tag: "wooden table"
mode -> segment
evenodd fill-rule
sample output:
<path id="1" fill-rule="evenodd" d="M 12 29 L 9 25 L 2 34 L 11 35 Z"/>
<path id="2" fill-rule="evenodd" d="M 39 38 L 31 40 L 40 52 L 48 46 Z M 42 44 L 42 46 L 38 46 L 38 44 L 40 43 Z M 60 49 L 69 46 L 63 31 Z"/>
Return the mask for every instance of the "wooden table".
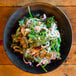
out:
<path id="1" fill-rule="evenodd" d="M 0 76 L 76 76 L 76 0 L 0 0 Z M 19 8 L 24 5 L 28 3 L 29 3 L 32 2 L 45 2 L 55 5 L 59 8 L 61 9 L 66 13 L 70 20 L 72 25 L 73 33 L 73 43 L 72 48 L 70 54 L 68 58 L 60 67 L 53 71 L 45 74 L 38 74 L 40 75 L 28 73 L 23 71 L 19 69 L 15 66 L 13 64 L 9 59 L 6 54 L 3 47 L 3 34 L 5 26 L 6 23 L 11 15 Z"/>

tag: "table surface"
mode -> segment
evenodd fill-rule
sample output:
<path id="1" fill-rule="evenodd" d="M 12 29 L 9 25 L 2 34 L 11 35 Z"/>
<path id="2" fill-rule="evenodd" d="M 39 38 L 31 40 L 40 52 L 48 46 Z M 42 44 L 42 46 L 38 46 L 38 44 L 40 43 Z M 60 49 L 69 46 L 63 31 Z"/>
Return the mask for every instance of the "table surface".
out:
<path id="1" fill-rule="evenodd" d="M 0 76 L 46 76 L 44 75 L 49 76 L 56 76 L 54 75 L 59 76 L 76 76 L 76 0 L 0 0 L 0 11 L 1 9 L 0 14 Z M 5 26 L 10 16 L 19 8 L 24 5 L 28 3 L 29 3 L 31 2 L 45 2 L 55 5 L 59 8 L 63 10 L 69 18 L 71 22 L 73 31 L 73 43 L 72 48 L 70 54 L 67 59 L 60 67 L 53 71 L 45 74 L 38 74 L 40 75 L 28 73 L 23 71 L 19 69 L 15 66 L 13 64 L 9 59 L 6 54 L 4 50 L 3 43 L 3 34 Z"/>

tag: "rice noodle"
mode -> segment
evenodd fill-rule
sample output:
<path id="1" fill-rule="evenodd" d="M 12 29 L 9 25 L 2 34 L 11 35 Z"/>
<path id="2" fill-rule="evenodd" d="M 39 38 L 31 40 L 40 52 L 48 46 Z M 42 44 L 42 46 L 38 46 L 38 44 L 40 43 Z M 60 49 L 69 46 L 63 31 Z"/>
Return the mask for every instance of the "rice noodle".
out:
<path id="1" fill-rule="evenodd" d="M 32 62 L 26 62 L 25 58 L 23 56 L 23 60 L 25 64 L 33 65 L 32 64 Z"/>
<path id="2" fill-rule="evenodd" d="M 49 61 L 49 63 L 51 62 L 47 59 L 42 59 L 41 62 L 36 65 L 37 67 L 41 65 L 42 64 L 47 64 Z"/>
<path id="3" fill-rule="evenodd" d="M 45 20 L 47 18 L 46 14 L 43 14 L 43 18 L 40 19 Z"/>
<path id="4" fill-rule="evenodd" d="M 47 47 L 51 44 L 47 41 L 48 42 L 44 43 L 48 45 L 42 46 L 40 47 L 45 48 Z"/>

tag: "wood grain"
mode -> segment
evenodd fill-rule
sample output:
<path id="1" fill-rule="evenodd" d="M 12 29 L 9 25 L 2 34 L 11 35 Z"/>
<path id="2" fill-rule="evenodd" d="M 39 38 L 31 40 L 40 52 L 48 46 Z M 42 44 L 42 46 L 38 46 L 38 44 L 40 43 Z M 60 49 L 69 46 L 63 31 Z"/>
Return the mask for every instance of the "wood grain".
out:
<path id="1" fill-rule="evenodd" d="M 68 66 L 64 65 L 60 66 L 59 68 L 51 72 L 44 74 L 33 74 L 25 72 L 17 68 L 16 66 L 12 65 L 0 65 L 0 76 L 56 76 L 54 75 L 59 76 L 76 76 L 76 65 L 66 65 Z"/>
<path id="2" fill-rule="evenodd" d="M 3 64 L 3 65 L 6 64 L 13 64 L 9 59 L 5 52 L 3 45 L 1 45 L 0 48 L 0 65 Z"/>
<path id="3" fill-rule="evenodd" d="M 0 0 L 0 6 L 22 6 L 28 3 L 33 2 L 42 2 L 49 3 L 54 5 L 63 6 L 76 6 L 76 0 Z"/>
<path id="4" fill-rule="evenodd" d="M 63 64 L 76 64 L 76 45 L 73 45 L 70 53 L 68 57 L 66 62 Z M 1 45 L 0 48 L 0 64 L 12 64 L 12 63 L 7 56 L 4 49 L 3 45 Z"/>
<path id="5" fill-rule="evenodd" d="M 13 13 L 14 12 L 20 7 L 18 6 L 23 6 L 28 3 L 33 2 L 45 2 L 55 5 L 59 6 L 60 10 L 61 9 L 66 13 L 70 20 L 72 25 L 73 31 L 73 37 L 74 35 L 73 40 L 73 45 L 69 56 L 65 63 L 62 64 L 64 65 L 62 65 L 57 69 L 51 72 L 44 74 L 38 74 L 40 75 L 28 73 L 23 71 L 19 69 L 15 66 L 13 64 L 9 59 L 6 54 L 4 50 L 4 48 L 1 41 L 0 46 L 0 76 L 56 76 L 54 75 L 59 76 L 76 76 L 76 6 L 75 8 L 76 4 L 76 0 L 0 0 L 0 7 L 1 5 L 0 10 L 0 41 L 3 40 L 3 34 L 6 23 L 7 22 L 9 18 Z M 15 6 L 13 7 L 4 7 L 6 6 Z M 14 7 L 17 6 L 19 7 Z"/>
<path id="6" fill-rule="evenodd" d="M 72 47 L 69 55 L 67 59 L 63 64 L 74 64 L 75 66 L 76 62 L 76 45 L 72 45 Z"/>
<path id="7" fill-rule="evenodd" d="M 26 4 L 31 2 L 31 0 L 0 0 L 0 6 L 22 6 Z"/>
<path id="8" fill-rule="evenodd" d="M 0 40 L 3 40 L 3 34 L 5 26 L 10 16 L 19 8 L 21 7 L 0 7 L 1 12 L 0 13 Z M 76 44 L 76 7 L 58 7 L 61 9 L 66 13 L 70 20 L 72 25 L 73 31 L 73 44 Z"/>
<path id="9" fill-rule="evenodd" d="M 5 26 L 9 18 L 19 7 L 0 7 L 1 12 L 0 13 L 0 22 L 1 20 L 0 25 L 0 40 L 3 40 L 3 34 Z"/>

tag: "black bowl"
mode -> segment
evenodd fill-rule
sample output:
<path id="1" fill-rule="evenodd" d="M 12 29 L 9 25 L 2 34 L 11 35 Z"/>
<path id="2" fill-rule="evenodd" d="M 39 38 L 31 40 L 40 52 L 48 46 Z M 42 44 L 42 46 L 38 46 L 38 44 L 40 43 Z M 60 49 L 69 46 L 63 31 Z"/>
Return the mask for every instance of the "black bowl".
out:
<path id="1" fill-rule="evenodd" d="M 10 46 L 12 41 L 11 36 L 11 34 L 15 33 L 18 26 L 18 21 L 25 16 L 29 17 L 27 5 L 28 7 L 28 5 L 31 6 L 32 15 L 34 16 L 35 15 L 38 13 L 40 13 L 42 15 L 44 13 L 46 13 L 48 17 L 49 16 L 54 16 L 57 22 L 59 31 L 60 31 L 61 37 L 62 40 L 60 49 L 61 57 L 63 59 L 59 60 L 52 60 L 52 63 L 48 64 L 46 67 L 46 68 L 48 71 L 48 72 L 53 70 L 60 66 L 67 57 L 70 51 L 72 43 L 72 37 L 73 39 L 72 34 L 72 28 L 70 22 L 68 18 L 64 13 L 65 12 L 63 12 L 58 8 L 49 4 L 45 3 L 31 3 L 29 4 L 28 4 L 22 7 L 13 14 L 8 21 L 5 28 L 4 33 L 4 37 L 3 41 L 5 50 L 9 58 L 13 63 L 14 64 L 18 67 L 24 71 L 32 73 L 37 74 L 45 73 L 43 69 L 40 67 L 37 68 L 34 63 L 32 66 L 31 66 L 27 64 L 24 63 L 22 59 L 22 55 L 21 55 L 18 53 L 13 52 L 13 50 Z"/>

